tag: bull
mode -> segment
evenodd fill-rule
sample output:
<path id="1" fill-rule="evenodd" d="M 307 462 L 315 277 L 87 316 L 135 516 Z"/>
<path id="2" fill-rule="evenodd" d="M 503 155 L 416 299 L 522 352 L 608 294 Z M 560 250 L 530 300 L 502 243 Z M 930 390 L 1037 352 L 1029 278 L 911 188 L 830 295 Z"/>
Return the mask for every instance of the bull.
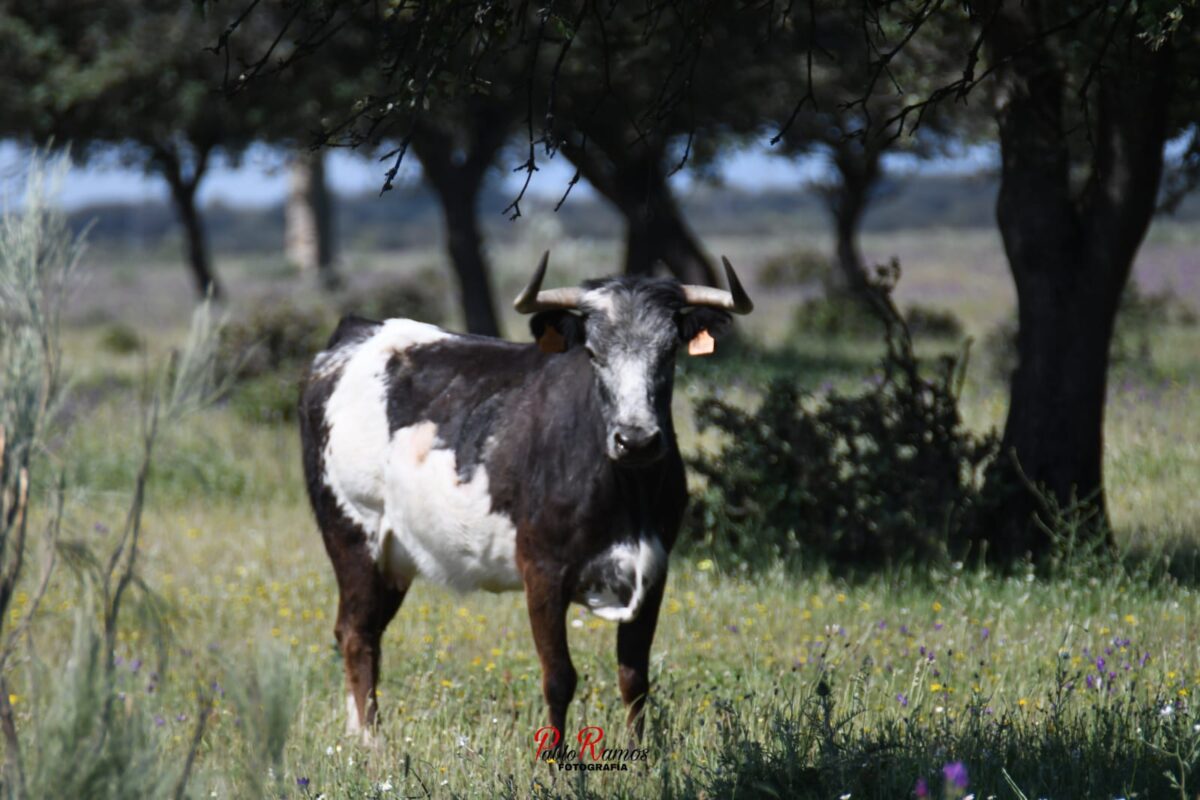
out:
<path id="1" fill-rule="evenodd" d="M 514 306 L 530 318 L 536 344 L 518 344 L 487 337 L 460 335 L 405 318 L 376 322 L 352 316 L 344 318 L 305 376 L 299 408 L 307 492 L 338 582 L 339 597 L 335 635 L 344 660 L 349 730 L 369 732 L 376 720 L 381 637 L 417 576 L 456 590 L 524 590 L 550 724 L 562 731 L 578 678 L 568 650 L 567 611 L 572 601 L 617 624 L 618 681 L 631 732 L 640 737 L 649 682 L 649 658 L 667 575 L 667 563 L 687 502 L 685 475 L 671 416 L 675 358 L 682 345 L 697 353 L 708 352 L 733 315 L 749 313 L 753 306 L 727 259 L 723 259 L 730 290 L 681 284 L 673 279 L 625 276 L 586 281 L 579 287 L 542 290 L 548 252 Z"/>

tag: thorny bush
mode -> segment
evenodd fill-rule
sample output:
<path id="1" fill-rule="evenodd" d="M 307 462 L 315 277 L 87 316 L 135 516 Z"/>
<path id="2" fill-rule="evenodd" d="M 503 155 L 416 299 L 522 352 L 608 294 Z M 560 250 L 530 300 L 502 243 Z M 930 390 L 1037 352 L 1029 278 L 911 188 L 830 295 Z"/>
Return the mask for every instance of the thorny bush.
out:
<path id="1" fill-rule="evenodd" d="M 701 400 L 695 412 L 701 429 L 718 429 L 725 441 L 716 456 L 694 458 L 689 465 L 708 482 L 690 514 L 691 526 L 701 532 L 703 547 L 748 563 L 811 555 L 842 565 L 879 565 L 914 558 L 946 557 L 964 547 L 964 520 L 980 499 L 983 466 L 997 453 L 995 434 L 979 437 L 964 428 L 958 408 L 968 349 L 958 356 L 941 356 L 929 370 L 914 353 L 909 327 L 890 299 L 900 269 L 896 262 L 880 270 L 873 297 L 884 326 L 887 348 L 878 373 L 861 394 L 847 395 L 834 390 L 822 397 L 806 391 L 789 378 L 771 381 L 757 409 L 750 411 L 712 395 Z"/>

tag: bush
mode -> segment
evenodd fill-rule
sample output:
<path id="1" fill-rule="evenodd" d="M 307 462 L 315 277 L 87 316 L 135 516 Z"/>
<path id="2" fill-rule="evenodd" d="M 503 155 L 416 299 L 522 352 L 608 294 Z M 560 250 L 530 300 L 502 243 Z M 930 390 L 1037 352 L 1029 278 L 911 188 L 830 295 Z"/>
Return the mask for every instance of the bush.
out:
<path id="1" fill-rule="evenodd" d="M 332 315 L 319 309 L 307 309 L 289 304 L 277 304 L 259 308 L 246 318 L 232 322 L 222 331 L 220 363 L 229 386 L 228 398 L 233 408 L 247 420 L 259 422 L 288 422 L 294 419 L 299 377 L 313 356 L 322 349 L 335 321 Z"/>
<path id="2" fill-rule="evenodd" d="M 798 308 L 794 315 L 792 330 L 798 334 L 834 338 L 875 338 L 885 334 L 885 325 L 864 300 L 850 294 L 840 293 L 808 299 Z M 953 312 L 917 304 L 909 307 L 903 316 L 910 335 L 917 337 L 959 339 L 964 335 L 964 325 Z"/>
<path id="3" fill-rule="evenodd" d="M 345 292 L 337 303 L 342 314 L 352 313 L 371 319 L 408 318 L 432 324 L 444 324 L 446 320 L 445 298 L 452 293 L 442 272 L 432 269 L 424 269 L 413 278 L 390 280 L 356 287 Z"/>
<path id="4" fill-rule="evenodd" d="M 964 338 L 965 330 L 961 320 L 951 311 L 918 304 L 914 304 L 908 307 L 905 313 L 905 321 L 912 336 L 926 338 L 957 339 Z"/>
<path id="5" fill-rule="evenodd" d="M 863 301 L 849 294 L 837 293 L 808 299 L 797 308 L 793 315 L 792 330 L 795 334 L 828 338 L 876 338 L 884 332 L 884 326 Z"/>
<path id="6" fill-rule="evenodd" d="M 832 268 L 827 257 L 817 251 L 809 249 L 801 249 L 796 251 L 771 257 L 761 267 L 758 274 L 759 285 L 769 288 L 792 288 L 827 283 Z"/>
<path id="7" fill-rule="evenodd" d="M 105 327 L 100 337 L 100 346 L 109 352 L 119 355 L 127 355 L 141 350 L 143 346 L 141 337 L 133 327 L 123 322 L 115 322 Z"/>
<path id="8" fill-rule="evenodd" d="M 983 468 L 998 447 L 994 434 L 979 438 L 964 429 L 957 406 L 967 358 L 942 356 L 930 378 L 924 375 L 912 348 L 910 333 L 885 289 L 877 289 L 886 313 L 887 351 L 880 370 L 861 395 L 847 396 L 834 392 L 823 398 L 805 391 L 789 378 L 772 381 L 756 411 L 750 412 L 712 396 L 702 400 L 696 410 L 699 425 L 725 433 L 726 443 L 716 457 L 693 459 L 690 466 L 707 479 L 707 487 L 691 513 L 691 527 L 702 532 L 704 545 L 739 559 L 788 557 L 803 551 L 842 564 L 880 564 L 905 559 L 939 557 L 962 546 L 962 523 L 967 511 L 979 501 Z"/>
<path id="9" fill-rule="evenodd" d="M 290 370 L 303 365 L 324 347 L 325 341 L 335 322 L 329 314 L 317 309 L 305 309 L 290 304 L 280 303 L 258 308 L 246 318 L 233 321 L 223 330 L 221 338 L 221 361 L 227 373 L 239 382 L 284 370 Z"/>

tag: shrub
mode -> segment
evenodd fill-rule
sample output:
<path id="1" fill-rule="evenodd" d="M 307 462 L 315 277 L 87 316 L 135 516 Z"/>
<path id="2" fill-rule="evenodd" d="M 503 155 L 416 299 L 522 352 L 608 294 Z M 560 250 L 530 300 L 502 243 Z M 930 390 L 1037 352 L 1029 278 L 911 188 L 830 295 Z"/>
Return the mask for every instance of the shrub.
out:
<path id="1" fill-rule="evenodd" d="M 875 338 L 885 334 L 885 324 L 865 300 L 847 293 L 837 293 L 809 299 L 798 308 L 793 319 L 793 332 L 830 338 L 842 337 L 863 338 Z M 910 335 L 917 337 L 958 339 L 964 335 L 964 325 L 953 312 L 917 304 L 909 307 L 905 313 L 904 318 Z"/>
<path id="2" fill-rule="evenodd" d="M 407 318 L 435 324 L 443 324 L 446 320 L 445 298 L 452 292 L 442 272 L 432 269 L 423 269 L 413 278 L 386 280 L 356 287 L 343 293 L 338 304 L 341 314 L 351 313 L 373 319 Z"/>
<path id="3" fill-rule="evenodd" d="M 997 450 L 995 435 L 977 437 L 963 428 L 958 408 L 966 357 L 941 356 L 931 376 L 926 376 L 913 350 L 909 331 L 883 284 L 877 288 L 888 347 L 879 372 L 858 396 L 845 396 L 835 391 L 822 398 L 801 389 L 793 379 L 777 379 L 768 386 L 759 407 L 751 412 L 713 396 L 701 400 L 696 410 L 701 429 L 716 428 L 727 440 L 716 457 L 692 459 L 691 466 L 707 480 L 707 487 L 693 508 L 690 524 L 704 532 L 703 544 L 740 560 L 785 557 L 804 551 L 841 564 L 879 564 L 911 557 L 938 557 L 961 545 L 961 525 L 967 511 L 978 502 L 984 466 Z"/>
<path id="4" fill-rule="evenodd" d="M 289 370 L 304 364 L 323 347 L 326 339 L 335 322 L 329 314 L 318 309 L 306 309 L 290 304 L 282 303 L 260 307 L 244 319 L 232 321 L 223 331 L 221 338 L 221 361 L 226 372 L 236 380 L 243 381 L 283 370 Z"/>
<path id="5" fill-rule="evenodd" d="M 918 304 L 914 304 L 908 307 L 905 313 L 905 320 L 912 336 L 926 338 L 959 339 L 963 338 L 965 331 L 962 321 L 951 311 Z"/>
<path id="6" fill-rule="evenodd" d="M 863 301 L 849 294 L 835 293 L 809 299 L 800 304 L 793 315 L 792 330 L 795 334 L 831 338 L 876 338 L 883 333 L 884 328 L 878 317 L 874 315 Z"/>
<path id="7" fill-rule="evenodd" d="M 106 553 L 82 539 L 64 540 L 67 495 L 65 473 L 53 481 L 38 478 L 54 466 L 45 445 L 62 393 L 60 326 L 64 302 L 83 243 L 72 235 L 61 212 L 47 202 L 47 165 L 39 155 L 31 163 L 24 209 L 0 215 L 0 348 L 0 580 L 0 618 L 11 625 L 0 643 L 0 726 L 6 752 L 0 784 L 5 797 L 135 798 L 185 794 L 211 705 L 201 705 L 187 757 L 181 768 L 163 756 L 166 735 L 156 731 L 144 706 L 128 701 L 116 672 L 115 646 L 130 634 L 127 609 L 137 600 L 153 597 L 138 572 L 147 484 L 159 435 L 210 399 L 216 338 L 207 303 L 196 311 L 187 343 L 152 380 L 140 415 L 139 462 L 125 482 L 133 490 L 123 527 Z M 32 630 L 43 614 L 42 602 L 57 577 L 59 559 L 76 567 L 83 600 L 75 617 L 74 636 L 60 662 L 47 661 L 35 648 Z M 13 708 L 19 685 L 30 710 L 18 726 Z M 65 156 L 49 174 L 52 188 L 67 170 Z M 27 599 L 9 608 L 18 585 Z M 152 638 L 165 651 L 165 632 L 160 628 Z M 64 417 L 55 433 L 62 433 L 69 420 Z M 36 513 L 36 527 L 27 521 Z"/>
<path id="8" fill-rule="evenodd" d="M 229 386 L 228 399 L 234 409 L 247 420 L 258 422 L 288 422 L 294 419 L 299 377 L 312 357 L 322 349 L 335 321 L 330 313 L 318 309 L 301 307 L 290 304 L 278 304 L 260 308 L 245 318 L 231 323 L 222 331 L 220 363 Z"/>
<path id="9" fill-rule="evenodd" d="M 123 322 L 115 322 L 105 327 L 100 337 L 100 345 L 109 352 L 119 355 L 127 355 L 141 350 L 143 346 L 141 337 L 133 327 Z"/>
<path id="10" fill-rule="evenodd" d="M 762 265 L 757 276 L 760 284 L 768 288 L 794 288 L 808 285 L 823 284 L 827 282 L 832 268 L 827 257 L 817 251 L 809 249 L 801 249 L 771 257 Z"/>

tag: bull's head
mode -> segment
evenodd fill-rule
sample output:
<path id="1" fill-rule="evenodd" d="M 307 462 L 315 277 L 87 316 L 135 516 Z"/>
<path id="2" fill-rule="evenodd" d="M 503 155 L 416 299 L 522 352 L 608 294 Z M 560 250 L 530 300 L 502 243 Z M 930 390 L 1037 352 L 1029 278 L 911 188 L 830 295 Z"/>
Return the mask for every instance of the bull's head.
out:
<path id="1" fill-rule="evenodd" d="M 548 251 L 542 258 L 532 280 L 513 303 L 518 312 L 534 314 L 530 326 L 543 351 L 563 351 L 580 346 L 587 351 L 595 376 L 604 416 L 607 457 L 618 463 L 631 466 L 649 464 L 665 455 L 664 433 L 669 427 L 675 353 L 680 345 L 688 345 L 691 353 L 711 352 L 714 338 L 729 325 L 730 314 L 748 314 L 754 307 L 728 260 L 722 258 L 731 291 L 704 286 L 683 285 L 673 279 L 619 277 L 587 281 L 577 288 L 540 289 L 548 263 Z"/>

